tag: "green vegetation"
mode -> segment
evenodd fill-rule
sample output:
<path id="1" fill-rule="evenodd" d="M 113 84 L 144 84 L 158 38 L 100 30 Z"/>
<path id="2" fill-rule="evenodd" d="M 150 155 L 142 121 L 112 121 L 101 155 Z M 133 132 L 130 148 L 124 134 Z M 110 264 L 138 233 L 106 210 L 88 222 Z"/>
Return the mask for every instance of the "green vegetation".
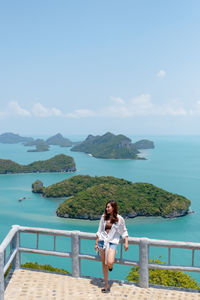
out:
<path id="1" fill-rule="evenodd" d="M 27 137 L 23 137 L 17 134 L 12 133 L 8 132 L 10 133 L 4 133 L 0 135 L 0 143 L 6 143 L 11 144 L 20 143 L 24 143 L 34 140 L 31 138 Z"/>
<path id="2" fill-rule="evenodd" d="M 28 137 L 23 137 L 17 134 L 11 133 L 4 133 L 0 135 L 0 143 L 7 143 L 11 144 L 22 143 L 25 145 L 23 146 L 36 146 L 36 148 L 34 149 L 27 150 L 27 152 L 41 152 L 48 151 L 49 149 L 49 145 L 58 145 L 61 147 L 72 147 L 70 146 L 75 145 L 79 142 L 71 142 L 69 139 L 65 138 L 59 133 L 47 139 L 46 141 L 42 139 L 35 139 Z"/>
<path id="3" fill-rule="evenodd" d="M 116 200 L 118 204 L 120 214 L 125 217 L 148 216 L 176 217 L 185 215 L 189 212 L 190 201 L 186 198 L 180 195 L 170 193 L 151 184 L 147 183 L 133 183 L 130 181 L 109 176 L 93 177 L 86 175 L 78 175 L 52 185 L 43 189 L 43 196 L 48 197 L 70 197 L 61 204 L 57 210 L 57 215 L 61 217 L 93 219 L 99 219 L 105 208 L 105 203 L 109 200 Z"/>
<path id="4" fill-rule="evenodd" d="M 70 274 L 67 270 L 58 268 L 56 268 L 48 264 L 43 265 L 39 264 L 36 261 L 35 263 L 31 262 L 27 262 L 27 263 L 20 265 L 24 268 L 33 269 L 40 270 L 44 270 L 54 272 L 61 273 Z"/>
<path id="5" fill-rule="evenodd" d="M 49 149 L 49 145 L 42 139 L 36 139 L 36 140 L 29 142 L 23 145 L 26 146 L 34 146 L 35 144 L 36 148 L 37 149 L 31 149 L 26 152 L 41 152 L 48 151 Z"/>
<path id="6" fill-rule="evenodd" d="M 146 140 L 142 140 L 137 142 L 133 144 L 130 139 L 123 135 L 115 135 L 109 132 L 101 136 L 95 136 L 89 135 L 86 140 L 81 143 L 74 146 L 71 150 L 76 151 L 84 152 L 92 155 L 97 158 L 116 159 L 142 159 L 137 156 L 139 153 L 138 149 L 145 149 L 154 148 L 153 142 Z"/>
<path id="7" fill-rule="evenodd" d="M 0 159 L 0 174 L 24 173 L 43 172 L 69 172 L 74 171 L 76 170 L 75 165 L 75 163 L 72 157 L 64 155 L 65 154 L 59 154 L 47 160 L 41 161 L 36 161 L 31 163 L 27 165 L 21 165 L 14 162 L 10 160 L 6 160 Z"/>
<path id="8" fill-rule="evenodd" d="M 46 142 L 49 145 L 60 145 L 62 147 L 70 147 L 72 146 L 72 142 L 68 139 L 63 137 L 60 133 L 57 134 L 47 139 Z"/>
<path id="9" fill-rule="evenodd" d="M 37 193 L 42 193 L 44 189 L 42 181 L 38 180 L 36 180 L 32 185 L 32 192 Z"/>
<path id="10" fill-rule="evenodd" d="M 155 148 L 154 143 L 151 141 L 144 139 L 142 140 L 141 140 L 137 142 L 136 141 L 133 145 L 138 149 L 151 149 Z"/>
<path id="11" fill-rule="evenodd" d="M 200 289 L 200 288 L 197 282 L 187 274 L 181 271 L 162 270 L 154 269 L 150 269 L 149 272 L 149 283 L 152 284 L 167 286 L 177 287 L 186 288 L 196 289 Z M 139 267 L 133 267 L 129 273 L 126 278 L 129 281 L 138 282 L 139 280 Z M 157 263 L 161 264 L 165 263 L 159 260 L 160 259 L 156 259 L 154 260 L 150 260 L 151 263 Z"/>
<path id="12" fill-rule="evenodd" d="M 130 139 L 123 135 L 115 135 L 109 132 L 102 136 L 95 136 L 89 135 L 86 139 L 86 140 L 79 144 L 74 146 L 71 150 L 74 151 L 78 151 L 87 153 L 91 154 L 95 157 L 99 158 L 116 159 L 137 159 L 137 153 L 139 153 L 137 149 L 132 144 Z"/>

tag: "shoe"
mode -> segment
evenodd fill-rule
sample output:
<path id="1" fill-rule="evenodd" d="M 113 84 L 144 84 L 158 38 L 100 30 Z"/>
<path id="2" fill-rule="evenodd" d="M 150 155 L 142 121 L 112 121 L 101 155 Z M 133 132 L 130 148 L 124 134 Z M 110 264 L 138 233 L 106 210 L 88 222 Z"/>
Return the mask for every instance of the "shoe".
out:
<path id="1" fill-rule="evenodd" d="M 106 288 L 102 288 L 101 291 L 103 293 L 109 293 L 110 291 L 110 287 Z"/>
<path id="2" fill-rule="evenodd" d="M 109 268 L 110 273 L 113 269 L 114 268 Z"/>

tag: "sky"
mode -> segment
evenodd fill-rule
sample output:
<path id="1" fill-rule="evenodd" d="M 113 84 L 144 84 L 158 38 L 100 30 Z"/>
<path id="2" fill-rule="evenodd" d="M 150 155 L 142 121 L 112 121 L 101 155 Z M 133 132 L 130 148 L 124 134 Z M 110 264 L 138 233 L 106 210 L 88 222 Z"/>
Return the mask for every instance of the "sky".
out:
<path id="1" fill-rule="evenodd" d="M 66 136 L 82 134 L 103 134 L 109 131 L 116 134 L 147 135 L 200 135 L 200 0 L 57 0 L 8 0 L 0 2 L 0 133 L 11 132 L 23 135 L 52 135 L 59 132 Z"/>

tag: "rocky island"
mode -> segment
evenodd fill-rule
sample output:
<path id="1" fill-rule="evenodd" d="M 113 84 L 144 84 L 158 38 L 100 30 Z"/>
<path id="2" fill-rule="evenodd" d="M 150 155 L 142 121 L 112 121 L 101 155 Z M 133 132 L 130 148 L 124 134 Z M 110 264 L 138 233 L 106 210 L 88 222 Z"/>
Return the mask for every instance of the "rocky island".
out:
<path id="1" fill-rule="evenodd" d="M 4 133 L 0 135 L 0 143 L 6 143 L 10 144 L 23 143 L 25 147 L 26 146 L 36 146 L 34 147 L 36 148 L 27 150 L 27 152 L 41 152 L 48 151 L 50 145 L 58 145 L 61 147 L 72 147 L 70 146 L 75 145 L 79 142 L 73 142 L 68 139 L 64 137 L 59 133 L 53 136 L 48 138 L 46 141 L 43 139 L 34 139 L 30 137 L 23 137 L 17 134 L 11 133 Z"/>
<path id="2" fill-rule="evenodd" d="M 47 139 L 46 142 L 49 145 L 59 145 L 61 147 L 71 147 L 73 144 L 69 139 L 65 138 L 59 133 Z"/>
<path id="3" fill-rule="evenodd" d="M 122 134 L 116 135 L 108 132 L 102 136 L 97 136 L 89 135 L 83 142 L 79 144 L 74 146 L 70 151 L 77 151 L 86 153 L 97 158 L 112 159 L 145 159 L 138 156 L 139 152 L 139 149 L 147 149 L 154 148 L 153 142 L 146 140 L 139 141 L 135 144 L 130 141 L 132 140 Z"/>
<path id="4" fill-rule="evenodd" d="M 76 168 L 74 160 L 71 156 L 67 156 L 63 154 L 59 154 L 47 160 L 33 162 L 27 165 L 22 165 L 15 162 L 11 160 L 8 160 L 0 159 L 0 174 L 7 174 L 24 173 L 45 172 L 73 172 L 77 169 Z"/>
<path id="5" fill-rule="evenodd" d="M 33 146 L 37 147 L 34 149 L 30 149 L 26 151 L 29 152 L 41 152 L 48 151 L 49 149 L 49 145 L 42 139 L 35 139 L 37 140 L 30 141 L 26 143 L 24 143 L 24 146 Z"/>
<path id="6" fill-rule="evenodd" d="M 139 216 L 160 216 L 166 218 L 171 218 L 183 216 L 189 213 L 190 200 L 180 195 L 171 193 L 153 185 L 148 183 L 134 183 L 130 181 L 109 176 L 93 177 L 86 175 L 77 175 L 47 187 L 43 187 L 42 182 L 38 182 L 38 190 L 33 191 L 42 193 L 44 197 L 70 197 L 60 204 L 56 212 L 57 216 L 67 218 L 87 219 L 94 220 L 99 219 L 105 208 L 105 203 L 109 200 L 116 200 L 118 204 L 120 213 L 123 217 L 132 218 Z"/>
<path id="7" fill-rule="evenodd" d="M 28 142 L 33 141 L 33 138 L 27 137 L 23 137 L 17 134 L 12 133 L 8 132 L 6 133 L 4 133 L 0 135 L 0 143 L 13 144 L 20 143 L 24 143 Z"/>

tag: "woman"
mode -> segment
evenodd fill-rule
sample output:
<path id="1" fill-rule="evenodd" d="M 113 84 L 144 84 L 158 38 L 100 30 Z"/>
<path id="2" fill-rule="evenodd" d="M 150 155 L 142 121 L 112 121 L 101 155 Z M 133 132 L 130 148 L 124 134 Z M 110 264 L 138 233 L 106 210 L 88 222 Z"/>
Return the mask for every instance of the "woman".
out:
<path id="1" fill-rule="evenodd" d="M 106 203 L 105 211 L 100 220 L 96 239 L 95 248 L 96 251 L 99 250 L 101 255 L 102 264 L 105 287 L 101 291 L 105 293 L 109 292 L 110 288 L 108 284 L 108 270 L 112 271 L 115 258 L 116 249 L 120 239 L 120 234 L 124 240 L 125 239 L 124 247 L 126 252 L 128 249 L 128 234 L 123 217 L 118 214 L 118 207 L 116 201 L 112 200 Z"/>

